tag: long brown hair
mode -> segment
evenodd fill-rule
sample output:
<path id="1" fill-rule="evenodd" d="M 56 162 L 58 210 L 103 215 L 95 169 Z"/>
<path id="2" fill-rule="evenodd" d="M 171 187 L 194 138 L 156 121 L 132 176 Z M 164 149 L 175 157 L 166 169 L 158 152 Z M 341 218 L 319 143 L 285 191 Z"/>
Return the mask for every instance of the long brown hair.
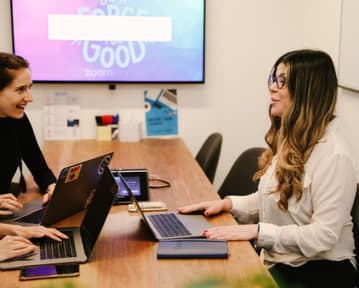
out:
<path id="1" fill-rule="evenodd" d="M 278 65 L 282 63 L 288 68 L 288 76 L 286 84 L 288 88 L 291 102 L 290 106 L 281 118 L 270 116 L 271 125 L 265 136 L 265 140 L 268 145 L 268 149 L 263 154 L 260 158 L 259 163 L 260 170 L 255 174 L 254 178 L 259 179 L 265 172 L 271 163 L 273 156 L 278 154 L 278 163 L 276 169 L 276 177 L 278 181 L 278 187 L 271 193 L 280 193 L 280 198 L 278 204 L 280 209 L 286 211 L 288 208 L 288 199 L 294 195 L 298 201 L 301 197 L 303 192 L 303 185 L 302 180 L 304 172 L 304 166 L 310 155 L 315 145 L 323 136 L 329 123 L 335 116 L 335 110 L 337 99 L 337 78 L 333 62 L 330 56 L 326 53 L 322 51 L 312 50 L 297 50 L 286 53 L 277 60 L 273 66 L 271 74 L 275 77 Z"/>

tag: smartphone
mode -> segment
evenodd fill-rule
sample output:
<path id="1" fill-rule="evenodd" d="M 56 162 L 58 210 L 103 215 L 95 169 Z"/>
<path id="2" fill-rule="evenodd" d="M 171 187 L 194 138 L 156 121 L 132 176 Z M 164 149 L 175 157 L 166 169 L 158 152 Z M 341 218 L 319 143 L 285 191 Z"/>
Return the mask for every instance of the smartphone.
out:
<path id="1" fill-rule="evenodd" d="M 21 280 L 42 279 L 46 278 L 69 277 L 78 276 L 79 274 L 79 265 L 43 265 L 45 266 L 40 266 L 23 268 L 20 270 L 20 274 L 19 279 Z"/>

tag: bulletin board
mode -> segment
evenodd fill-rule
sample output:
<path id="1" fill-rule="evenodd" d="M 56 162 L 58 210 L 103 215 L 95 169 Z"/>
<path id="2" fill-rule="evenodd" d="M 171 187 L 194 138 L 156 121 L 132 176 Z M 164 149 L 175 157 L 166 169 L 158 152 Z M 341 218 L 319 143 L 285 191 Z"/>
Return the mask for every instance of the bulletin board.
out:
<path id="1" fill-rule="evenodd" d="M 355 90 L 359 92 L 359 0 L 342 0 L 342 8 L 340 36 L 339 59 L 339 85 L 344 88 Z"/>

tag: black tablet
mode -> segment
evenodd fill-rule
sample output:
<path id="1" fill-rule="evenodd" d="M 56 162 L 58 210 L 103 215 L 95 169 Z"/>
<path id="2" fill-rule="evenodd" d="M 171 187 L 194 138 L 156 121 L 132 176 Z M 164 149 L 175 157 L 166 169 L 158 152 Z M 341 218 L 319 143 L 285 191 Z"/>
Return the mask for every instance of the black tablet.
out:
<path id="1" fill-rule="evenodd" d="M 118 176 L 120 172 L 128 185 L 131 189 L 137 200 L 141 201 L 145 201 L 149 200 L 148 170 L 144 168 L 139 169 L 113 169 L 111 170 L 115 178 L 119 188 L 117 192 L 115 197 L 114 204 L 125 204 L 132 203 L 126 189 L 119 176 Z"/>

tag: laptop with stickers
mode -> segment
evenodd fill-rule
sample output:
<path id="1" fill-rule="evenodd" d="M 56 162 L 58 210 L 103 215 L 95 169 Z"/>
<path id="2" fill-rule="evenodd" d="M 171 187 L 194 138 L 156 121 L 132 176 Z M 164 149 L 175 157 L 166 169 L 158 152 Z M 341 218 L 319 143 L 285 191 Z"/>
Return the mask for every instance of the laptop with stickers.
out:
<path id="1" fill-rule="evenodd" d="M 90 256 L 110 210 L 116 193 L 118 189 L 117 183 L 108 167 L 105 166 L 100 176 L 97 186 L 89 198 L 88 207 L 80 227 L 68 227 L 56 228 L 67 235 L 70 239 L 65 239 L 60 242 L 44 237 L 30 240 L 39 247 L 34 254 L 22 256 L 0 262 L 0 269 L 4 270 L 43 265 L 52 265 L 75 264 L 83 263 L 89 261 Z"/>
<path id="2" fill-rule="evenodd" d="M 113 157 L 113 151 L 109 153 L 71 165 L 62 169 L 59 175 L 52 197 L 47 206 L 42 206 L 42 197 L 24 204 L 23 209 L 6 218 L 1 219 L 2 222 L 24 225 L 42 224 L 46 226 L 51 225 L 80 211 L 87 207 L 91 193 L 95 190 L 105 167 L 107 167 Z"/>

